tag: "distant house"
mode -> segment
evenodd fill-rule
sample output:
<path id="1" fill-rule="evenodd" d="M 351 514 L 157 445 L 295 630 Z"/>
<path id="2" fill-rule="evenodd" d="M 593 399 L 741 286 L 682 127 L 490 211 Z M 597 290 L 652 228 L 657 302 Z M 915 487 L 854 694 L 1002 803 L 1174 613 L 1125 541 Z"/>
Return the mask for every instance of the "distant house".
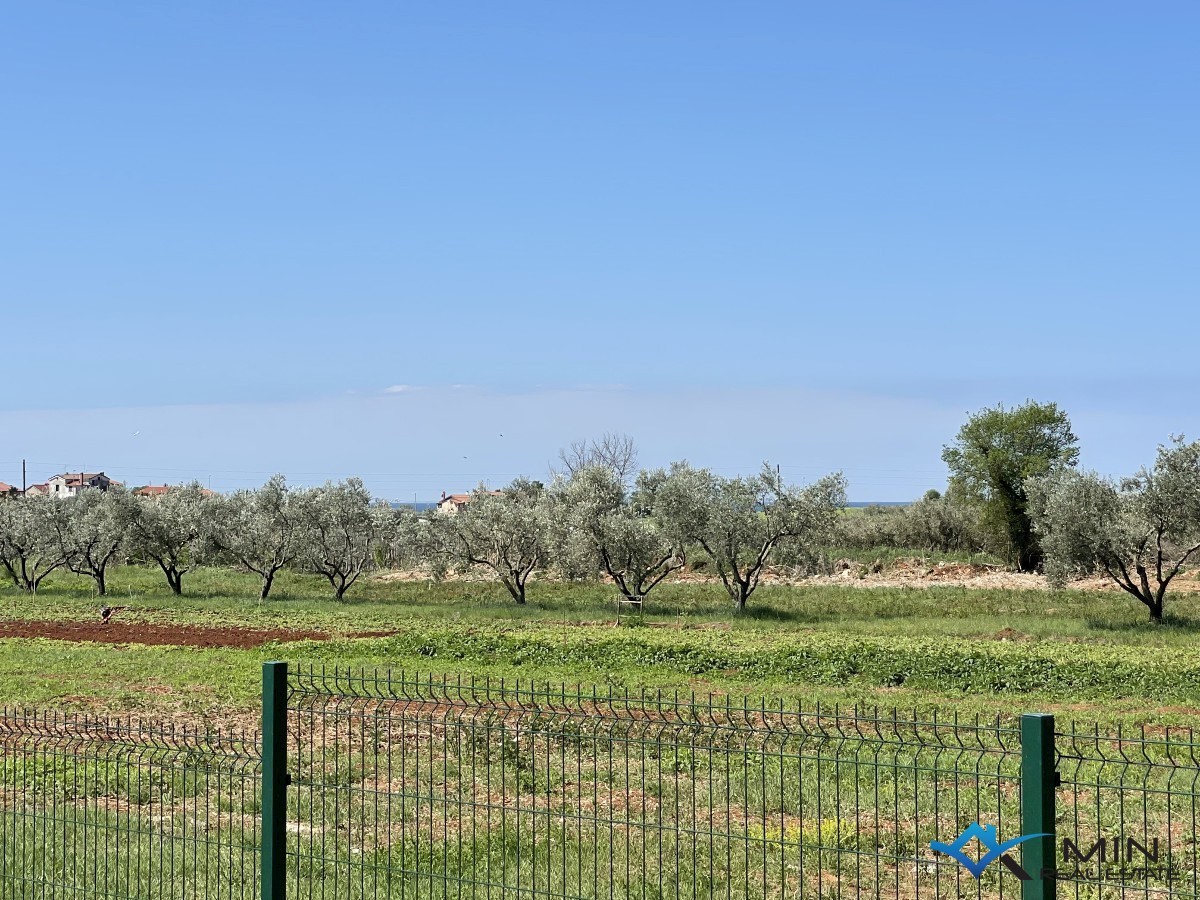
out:
<path id="1" fill-rule="evenodd" d="M 74 496 L 83 490 L 91 488 L 104 491 L 116 483 L 102 472 L 98 473 L 66 473 L 54 476 L 46 482 L 46 492 L 52 496 L 67 497 Z"/>
<path id="2" fill-rule="evenodd" d="M 21 490 L 16 487 L 0 481 L 0 499 L 15 497 L 21 495 Z"/>
<path id="3" fill-rule="evenodd" d="M 49 488 L 47 483 L 36 484 L 28 485 L 25 491 L 25 496 L 34 496 L 45 495 L 49 493 Z"/>
<path id="4" fill-rule="evenodd" d="M 444 491 L 440 500 L 437 505 L 437 512 L 446 515 L 455 515 L 473 499 L 474 494 L 453 494 L 447 495 Z M 494 496 L 499 496 L 503 492 L 497 491 L 488 491 L 487 494 Z"/>
<path id="5" fill-rule="evenodd" d="M 148 485 L 137 488 L 131 492 L 132 494 L 139 497 L 159 500 L 178 486 L 162 485 Z M 207 497 L 214 496 L 216 493 L 206 488 L 201 488 L 200 492 L 202 496 Z"/>
<path id="6" fill-rule="evenodd" d="M 157 499 L 163 496 L 170 490 L 169 486 L 165 485 L 149 485 L 137 488 L 132 492 L 134 496 Z"/>

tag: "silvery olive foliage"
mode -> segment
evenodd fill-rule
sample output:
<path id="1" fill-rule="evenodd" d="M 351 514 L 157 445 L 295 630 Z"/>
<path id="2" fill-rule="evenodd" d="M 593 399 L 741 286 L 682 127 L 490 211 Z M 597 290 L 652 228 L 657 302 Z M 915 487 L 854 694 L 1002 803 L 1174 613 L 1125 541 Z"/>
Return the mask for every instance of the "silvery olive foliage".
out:
<path id="1" fill-rule="evenodd" d="M 831 540 L 834 547 L 862 551 L 890 548 L 908 548 L 916 551 L 945 553 L 956 552 L 978 553 L 983 551 L 988 539 L 981 525 L 979 508 L 958 498 L 944 496 L 934 493 L 906 506 L 869 506 L 854 514 L 840 517 Z"/>
<path id="2" fill-rule="evenodd" d="M 0 503 L 0 564 L 16 586 L 29 593 L 35 593 L 45 577 L 68 563 L 67 536 L 70 520 L 67 505 L 50 496 L 35 496 Z"/>
<path id="3" fill-rule="evenodd" d="M 1155 464 L 1118 483 L 1091 472 L 1059 471 L 1027 482 L 1032 518 L 1046 558 L 1045 570 L 1052 583 L 1062 586 L 1071 577 L 1101 573 L 1148 608 L 1152 623 L 1162 623 L 1168 586 L 1185 565 L 1200 553 L 1200 443 L 1173 438 L 1170 444 L 1159 447 Z"/>
<path id="4" fill-rule="evenodd" d="M 803 488 L 786 484 L 776 469 L 765 463 L 757 477 L 726 478 L 683 462 L 673 464 L 670 470 L 646 474 L 646 484 L 653 484 L 659 513 L 686 540 L 699 545 L 709 555 L 737 611 L 743 611 L 757 586 L 774 550 L 791 545 L 819 544 L 827 539 L 846 500 L 846 481 L 840 473 L 828 475 Z"/>
<path id="5" fill-rule="evenodd" d="M 370 494 L 359 478 L 352 478 L 303 491 L 294 499 L 300 527 L 300 566 L 329 580 L 337 600 L 343 600 L 347 592 L 373 564 L 378 543 L 388 531 L 392 517 L 391 510 L 385 506 L 374 504 Z"/>
<path id="6" fill-rule="evenodd" d="M 157 564 L 163 572 L 173 594 L 182 595 L 182 577 L 194 566 L 204 561 L 209 544 L 208 531 L 213 518 L 211 512 L 215 499 L 196 482 L 174 488 L 154 499 L 141 499 L 132 507 L 133 514 L 129 521 L 128 541 L 131 555 Z"/>
<path id="7" fill-rule="evenodd" d="M 239 491 L 224 497 L 214 498 L 208 535 L 215 549 L 260 577 L 261 583 L 259 600 L 267 600 L 278 572 L 296 560 L 302 549 L 300 518 L 294 494 L 289 490 L 284 476 L 276 474 L 259 489 Z"/>
<path id="8" fill-rule="evenodd" d="M 138 499 L 122 488 L 113 487 L 105 491 L 86 490 L 62 502 L 69 523 L 63 535 L 67 567 L 75 573 L 93 578 L 98 596 L 107 594 L 107 571 L 117 559 L 126 545 L 132 522 L 138 511 Z"/>
<path id="9" fill-rule="evenodd" d="M 376 567 L 386 569 L 409 569 L 421 566 L 425 562 L 424 549 L 424 535 L 427 517 L 408 507 L 389 510 L 390 515 L 384 517 L 384 526 L 380 533 L 374 555 Z"/>
<path id="10" fill-rule="evenodd" d="M 642 602 L 653 588 L 686 564 L 684 540 L 672 523 L 664 520 L 657 507 L 657 491 L 661 484 L 646 473 L 639 474 L 633 491 L 627 490 L 619 471 L 606 465 L 597 464 L 577 468 L 569 478 L 559 480 L 552 489 L 550 525 L 556 565 L 567 577 L 587 577 L 602 572 L 610 577 L 620 593 L 627 599 Z"/>
<path id="11" fill-rule="evenodd" d="M 260 488 L 219 497 L 193 482 L 144 498 L 116 486 L 64 498 L 34 495 L 0 500 L 0 567 L 16 587 L 34 593 L 49 573 L 65 568 L 91 578 L 103 596 L 111 566 L 128 559 L 159 565 L 173 593 L 182 594 L 184 574 L 200 563 L 234 564 L 259 574 L 261 599 L 268 599 L 279 572 L 291 568 L 324 576 L 339 601 L 371 568 L 427 566 L 436 579 L 451 571 L 486 570 L 498 580 L 516 603 L 526 603 L 528 582 L 536 572 L 551 570 L 569 579 L 609 579 L 624 598 L 643 600 L 688 561 L 712 566 L 738 612 L 744 610 L 769 566 L 815 558 L 835 548 L 905 547 L 940 552 L 979 550 L 987 535 L 983 509 L 962 491 L 934 492 L 905 508 L 879 508 L 841 517 L 847 482 L 837 473 L 805 486 L 788 485 L 769 464 L 752 477 L 727 478 L 683 462 L 631 476 L 633 444 L 620 436 L 564 450 L 572 474 L 558 476 L 549 489 L 537 481 L 518 479 L 499 492 L 478 488 L 454 514 L 394 509 L 374 501 L 359 478 L 304 490 L 292 489 L 278 474 Z M 1153 622 L 1163 621 L 1167 589 L 1183 567 L 1200 559 L 1200 443 L 1175 439 L 1159 449 L 1155 465 L 1119 482 L 1073 469 L 1072 458 L 1034 465 L 1021 490 L 1048 577 L 1059 586 L 1074 577 L 1101 573 L 1146 606 Z M 1039 440 L 1052 450 L 1071 442 L 1061 415 Z M 1039 418 L 1033 431 L 1041 435 L 1048 423 Z M 1004 467 L 1018 454 L 1004 450 Z"/>
<path id="12" fill-rule="evenodd" d="M 543 484 L 526 479 L 517 479 L 500 492 L 491 492 L 481 486 L 472 493 L 471 500 L 454 515 L 435 515 L 429 520 L 424 542 L 436 578 L 451 570 L 464 572 L 476 567 L 490 568 L 517 604 L 526 604 L 526 583 L 533 572 L 548 565 L 550 558 L 550 538 L 551 500 Z"/>

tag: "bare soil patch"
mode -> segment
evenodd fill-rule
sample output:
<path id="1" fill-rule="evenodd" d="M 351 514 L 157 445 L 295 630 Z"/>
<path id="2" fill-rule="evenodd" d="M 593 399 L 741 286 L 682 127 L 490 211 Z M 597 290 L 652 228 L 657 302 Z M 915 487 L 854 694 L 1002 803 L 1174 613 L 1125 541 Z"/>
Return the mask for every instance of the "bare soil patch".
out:
<path id="1" fill-rule="evenodd" d="M 66 641 L 189 647 L 253 649 L 271 642 L 331 639 L 334 635 L 321 631 L 293 629 L 257 629 L 226 626 L 200 626 L 131 622 L 115 619 L 107 623 L 98 622 L 28 621 L 20 620 L 0 621 L 0 638 L 47 638 Z M 387 632 L 365 632 L 347 635 L 351 637 L 373 637 L 386 636 Z"/>
<path id="2" fill-rule="evenodd" d="M 994 564 L 938 561 L 914 556 L 866 563 L 842 558 L 831 563 L 826 574 L 813 574 L 787 568 L 767 568 L 760 579 L 763 584 L 798 586 L 813 585 L 833 585 L 867 588 L 924 588 L 948 586 L 980 589 L 1049 591 L 1052 587 L 1043 575 L 1015 572 L 1010 567 Z M 404 582 L 433 581 L 432 574 L 426 570 L 417 568 L 382 572 L 371 577 L 380 582 Z M 680 585 L 718 584 L 719 580 L 714 573 L 701 571 L 678 571 L 665 582 Z M 1172 582 L 1172 590 L 1178 593 L 1200 593 L 1200 568 L 1182 573 Z M 1093 577 L 1070 582 L 1071 589 L 1115 592 L 1119 590 L 1108 578 Z M 492 581 L 491 574 L 480 569 L 464 573 L 447 573 L 446 581 L 471 582 Z M 552 582 L 560 580 L 550 573 L 540 573 L 539 577 Z"/>
<path id="3" fill-rule="evenodd" d="M 1017 573 L 1003 566 L 953 562 L 935 562 L 915 557 L 897 559 L 887 563 L 862 564 L 849 560 L 840 560 L 834 564 L 832 574 L 813 576 L 797 583 L 833 584 L 863 587 L 911 587 L 956 586 L 976 588 L 1029 590 L 1043 590 L 1048 588 L 1045 578 L 1040 575 Z"/>

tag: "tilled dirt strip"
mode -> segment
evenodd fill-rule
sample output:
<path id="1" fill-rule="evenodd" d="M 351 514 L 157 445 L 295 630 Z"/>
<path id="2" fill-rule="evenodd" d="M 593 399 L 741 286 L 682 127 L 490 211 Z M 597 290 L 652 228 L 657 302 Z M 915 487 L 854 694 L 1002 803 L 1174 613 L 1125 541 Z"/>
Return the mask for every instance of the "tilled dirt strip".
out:
<path id="1" fill-rule="evenodd" d="M 205 648 L 256 648 L 268 643 L 308 640 L 328 640 L 336 636 L 325 632 L 296 629 L 258 629 L 227 626 L 201 626 L 128 622 L 115 619 L 107 623 L 99 622 L 37 621 L 15 620 L 0 621 L 0 638 L 46 638 L 69 641 L 162 646 L 183 646 Z M 386 632 L 364 632 L 347 635 L 351 637 L 386 637 Z"/>

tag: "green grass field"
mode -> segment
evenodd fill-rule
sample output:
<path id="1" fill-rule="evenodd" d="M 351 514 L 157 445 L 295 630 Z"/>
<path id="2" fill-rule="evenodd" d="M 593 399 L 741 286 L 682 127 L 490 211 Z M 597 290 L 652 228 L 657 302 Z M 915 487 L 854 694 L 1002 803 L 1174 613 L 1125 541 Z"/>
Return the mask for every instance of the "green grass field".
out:
<path id="1" fill-rule="evenodd" d="M 1017 819 L 1016 714 L 1052 711 L 1084 735 L 1060 791 L 1060 828 L 1091 839 L 1135 822 L 1139 834 L 1160 834 L 1194 889 L 1197 798 L 1191 788 L 1190 739 L 1168 729 L 1195 723 L 1200 705 L 1200 596 L 1176 596 L 1167 626 L 1148 626 L 1138 604 L 1113 592 L 765 586 L 753 597 L 748 613 L 734 617 L 719 585 L 663 585 L 643 615 L 616 627 L 612 588 L 596 584 L 535 583 L 523 608 L 492 582 L 364 581 L 345 604 L 332 602 L 322 581 L 292 573 L 280 579 L 274 599 L 259 603 L 253 577 L 215 568 L 188 573 L 184 597 L 172 597 L 156 571 L 129 567 L 114 571 L 108 603 L 128 606 L 105 629 L 116 638 L 144 626 L 305 630 L 330 636 L 243 649 L 0 638 L 0 702 L 9 707 L 129 715 L 153 727 L 226 725 L 243 736 L 257 724 L 261 663 L 274 658 L 305 666 L 413 671 L 432 681 L 418 707 L 357 705 L 338 695 L 295 699 L 288 869 L 295 896 L 384 897 L 519 896 L 518 887 L 564 896 L 1015 896 L 1015 885 L 993 868 L 981 884 L 927 850 L 930 839 L 949 840 L 971 820 L 1000 821 L 1007 835 Z M 257 758 L 155 738 L 70 740 L 35 718 L 33 732 L 0 740 L 0 869 L 19 874 L 17 897 L 74 896 L 80 883 L 113 897 L 252 897 L 257 859 Z M 60 575 L 32 597 L 4 588 L 1 622 L 96 623 L 100 604 L 86 580 Z M 473 676 L 545 703 L 496 716 L 508 706 L 453 709 L 442 701 Z M 662 693 L 688 712 L 662 722 L 620 710 L 625 694 Z M 618 699 L 607 717 L 554 694 L 564 684 Z M 1097 729 L 1135 729 L 1129 744 L 1086 738 Z M 1072 896 L 1121 897 L 1120 889 L 1074 884 Z M 716 701 L 721 728 L 701 727 Z M 763 719 L 775 707 L 784 733 Z M 763 711 L 738 713 L 747 696 Z"/>
<path id="2" fill-rule="evenodd" d="M 499 585 L 489 582 L 364 581 L 345 604 L 328 600 L 327 584 L 293 573 L 280 578 L 274 599 L 259 603 L 253 577 L 222 569 L 200 569 L 185 577 L 185 597 L 171 597 L 157 571 L 130 567 L 113 572 L 109 602 L 128 606 L 109 627 L 114 636 L 141 623 L 303 629 L 334 635 L 332 640 L 272 644 L 255 649 L 183 648 L 20 639 L 0 639 L 0 704 L 115 712 L 167 712 L 204 715 L 256 707 L 260 662 L 274 658 L 305 664 L 392 668 L 438 674 L 468 673 L 653 690 L 738 694 L 986 714 L 1038 710 L 1101 723 L 1188 723 L 1200 706 L 1200 596 L 1180 594 L 1171 603 L 1166 627 L 1150 627 L 1139 604 L 1115 592 L 979 590 L 956 588 L 761 587 L 745 616 L 733 616 L 720 586 L 708 584 L 663 585 L 641 618 L 614 627 L 613 589 L 601 584 L 535 583 L 526 608 L 513 604 Z M 35 597 L 5 587 L 1 594 L 3 619 L 95 621 L 99 604 L 87 580 L 68 575 L 49 578 Z M 395 632 L 387 637 L 347 637 L 363 632 Z"/>

